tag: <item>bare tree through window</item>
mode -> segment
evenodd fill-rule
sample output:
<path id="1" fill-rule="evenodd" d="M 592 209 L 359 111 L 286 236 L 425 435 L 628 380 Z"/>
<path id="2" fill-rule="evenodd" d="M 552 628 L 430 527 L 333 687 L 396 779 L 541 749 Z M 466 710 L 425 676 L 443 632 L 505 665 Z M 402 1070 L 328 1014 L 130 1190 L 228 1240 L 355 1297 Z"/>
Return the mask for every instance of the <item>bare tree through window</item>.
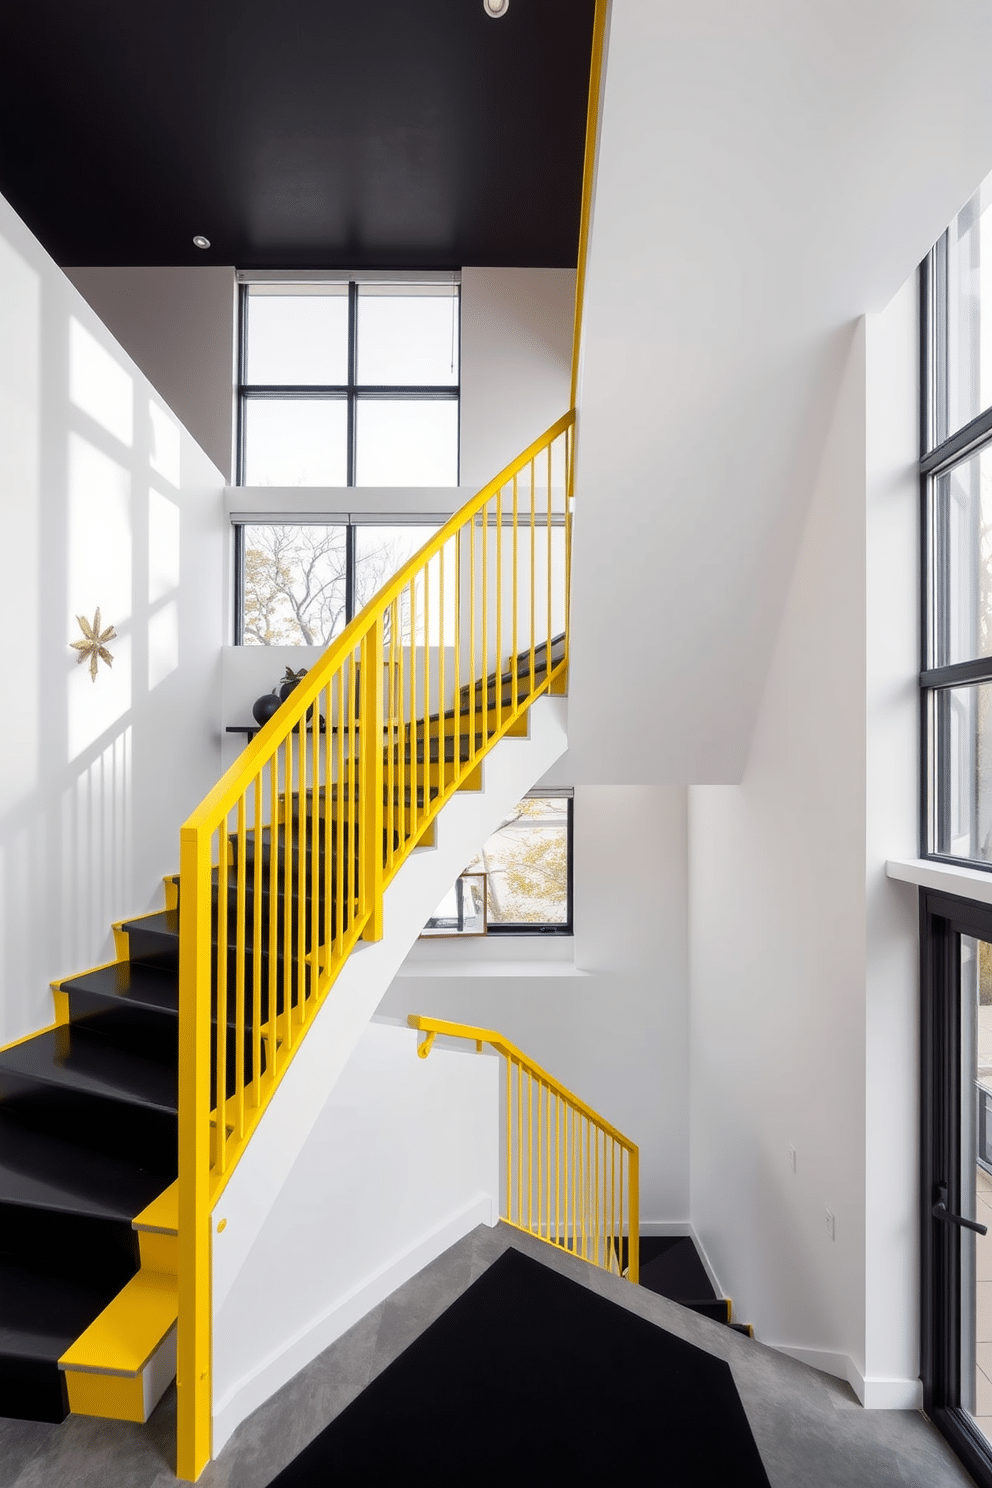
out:
<path id="1" fill-rule="evenodd" d="M 530 924 L 565 925 L 568 921 L 568 802 L 562 799 L 529 797 L 521 801 L 499 829 L 487 840 L 480 853 L 466 871 L 485 871 L 487 876 L 489 926 L 504 924 Z"/>

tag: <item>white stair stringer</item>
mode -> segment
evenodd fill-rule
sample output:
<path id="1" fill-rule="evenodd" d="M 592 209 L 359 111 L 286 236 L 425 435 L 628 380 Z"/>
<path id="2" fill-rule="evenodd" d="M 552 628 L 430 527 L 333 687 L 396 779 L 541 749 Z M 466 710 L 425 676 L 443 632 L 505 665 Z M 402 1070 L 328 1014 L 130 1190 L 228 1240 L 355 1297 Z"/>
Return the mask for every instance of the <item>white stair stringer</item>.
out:
<path id="1" fill-rule="evenodd" d="M 528 709 L 529 735 L 503 738 L 482 762 L 482 790 L 456 792 L 437 817 L 434 846 L 413 852 L 384 894 L 384 939 L 359 946 L 344 965 L 324 1007 L 316 1017 L 221 1196 L 213 1216 L 212 1263 L 214 1454 L 240 1421 L 331 1340 L 308 1333 L 314 1351 L 303 1358 L 306 1346 L 285 1322 L 287 1289 L 310 1289 L 314 1317 L 326 1310 L 327 1289 L 333 1280 L 293 1260 L 311 1249 L 300 1227 L 324 1225 L 317 1195 L 327 1175 L 319 1144 L 307 1142 L 378 1005 L 429 916 L 485 840 L 566 749 L 567 699 L 544 695 Z M 481 1221 L 471 1203 L 460 1217 L 437 1225 L 435 1249 L 421 1231 L 408 1237 L 417 1270 Z M 315 1197 L 310 1212 L 295 1202 L 282 1211 L 279 1197 L 292 1173 L 294 1191 L 309 1185 Z M 374 1170 L 369 1173 L 369 1215 L 388 1200 L 376 1190 Z M 283 1257 L 260 1277 L 252 1253 Z M 342 1227 L 364 1222 L 352 1206 L 339 1217 Z M 240 1325 L 246 1314 L 253 1318 L 250 1331 Z M 362 1121 L 362 1110 L 355 1108 L 354 1123 Z M 369 1308 L 380 1298 L 370 1293 Z"/>

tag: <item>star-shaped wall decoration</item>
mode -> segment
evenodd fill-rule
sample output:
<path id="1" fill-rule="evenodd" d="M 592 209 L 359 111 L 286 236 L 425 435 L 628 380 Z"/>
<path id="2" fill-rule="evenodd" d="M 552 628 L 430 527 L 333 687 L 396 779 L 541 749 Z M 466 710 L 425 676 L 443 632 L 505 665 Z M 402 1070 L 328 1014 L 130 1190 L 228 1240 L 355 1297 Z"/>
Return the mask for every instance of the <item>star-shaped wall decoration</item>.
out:
<path id="1" fill-rule="evenodd" d="M 117 637 L 113 624 L 101 631 L 101 610 L 97 607 L 92 624 L 85 617 L 77 615 L 77 621 L 86 639 L 70 642 L 71 647 L 78 651 L 77 664 L 81 664 L 89 657 L 91 681 L 96 681 L 98 667 L 98 660 L 102 659 L 108 666 L 112 666 L 113 658 L 105 643 Z"/>

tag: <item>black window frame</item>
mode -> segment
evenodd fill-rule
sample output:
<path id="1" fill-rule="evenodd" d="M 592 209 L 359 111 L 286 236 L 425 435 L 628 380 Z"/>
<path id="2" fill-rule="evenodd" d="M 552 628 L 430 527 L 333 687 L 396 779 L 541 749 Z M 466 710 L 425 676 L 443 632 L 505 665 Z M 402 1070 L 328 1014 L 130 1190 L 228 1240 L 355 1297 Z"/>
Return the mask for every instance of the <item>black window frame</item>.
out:
<path id="1" fill-rule="evenodd" d="M 536 922 L 508 922 L 498 923 L 488 920 L 485 932 L 462 936 L 456 934 L 423 936 L 422 939 L 453 941 L 467 939 L 478 940 L 502 936 L 519 937 L 571 937 L 574 933 L 574 792 L 572 788 L 549 788 L 545 789 L 535 788 L 527 793 L 520 799 L 558 799 L 567 803 L 566 818 L 566 920 L 560 923 Z M 464 873 L 480 871 L 467 868 Z"/>
<path id="2" fill-rule="evenodd" d="M 417 285 L 433 282 L 427 270 L 419 278 L 416 271 L 370 278 L 342 276 L 329 281 L 348 284 L 348 378 L 345 384 L 252 384 L 247 381 L 248 337 L 247 333 L 249 292 L 253 283 L 264 282 L 290 286 L 299 279 L 268 277 L 263 281 L 249 275 L 239 283 L 237 384 L 236 486 L 245 486 L 246 405 L 251 400 L 293 401 L 312 400 L 347 401 L 346 488 L 354 488 L 357 456 L 355 433 L 358 403 L 363 400 L 418 401 L 454 401 L 457 406 L 456 441 L 456 487 L 460 482 L 461 358 L 461 283 L 453 275 L 451 283 L 456 304 L 458 363 L 458 382 L 448 385 L 398 385 L 362 384 L 357 381 L 358 347 L 358 286 L 375 282 Z M 308 283 L 320 282 L 316 277 Z"/>
<path id="3" fill-rule="evenodd" d="M 566 838 L 566 887 L 567 897 L 565 923 L 524 922 L 487 923 L 486 936 L 530 936 L 557 937 L 573 935 L 574 885 L 573 838 L 574 795 L 570 789 L 567 794 L 560 790 L 542 790 L 538 788 L 526 793 L 522 799 L 562 799 L 567 803 Z"/>
<path id="4" fill-rule="evenodd" d="M 947 235 L 945 231 L 920 266 L 920 551 L 921 573 L 920 633 L 920 810 L 919 833 L 920 857 L 992 873 L 992 862 L 938 851 L 939 826 L 950 810 L 950 751 L 946 742 L 935 746 L 935 730 L 946 728 L 946 720 L 938 709 L 939 693 L 964 685 L 992 682 L 992 655 L 939 666 L 934 664 L 934 637 L 945 622 L 949 603 L 942 577 L 940 546 L 934 516 L 934 492 L 938 479 L 966 460 L 992 445 L 992 404 L 949 435 L 944 428 L 948 368 L 946 359 Z"/>

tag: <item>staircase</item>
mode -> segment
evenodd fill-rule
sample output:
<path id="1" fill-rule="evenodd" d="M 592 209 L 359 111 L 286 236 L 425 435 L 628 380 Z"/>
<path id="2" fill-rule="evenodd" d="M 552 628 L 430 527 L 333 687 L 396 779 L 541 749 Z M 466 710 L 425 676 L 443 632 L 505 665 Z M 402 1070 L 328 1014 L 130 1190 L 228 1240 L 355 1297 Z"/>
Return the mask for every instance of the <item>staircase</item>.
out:
<path id="1" fill-rule="evenodd" d="M 55 997 L 65 1021 L 0 1053 L 0 1415 L 59 1422 L 71 1409 L 144 1421 L 174 1371 L 176 1307 L 175 1197 L 167 1198 L 177 1172 L 177 916 L 151 917 L 172 923 L 149 936 L 139 920 L 120 928 L 124 941 L 135 938 L 134 955 L 63 983 Z"/>
<path id="2" fill-rule="evenodd" d="M 144 1422 L 176 1372 L 178 1244 L 177 1127 L 178 1106 L 180 879 L 166 880 L 167 909 L 114 926 L 120 959 L 55 985 L 59 1024 L 0 1052 L 0 1416 L 60 1422 L 70 1412 Z M 227 956 L 225 1036 L 218 1041 L 216 979 L 212 1015 L 212 1063 L 230 1097 L 265 1069 L 265 1046 L 253 1019 L 257 1007 L 263 1027 L 291 1012 L 310 979 L 297 977 L 299 948 L 310 943 L 311 920 L 330 911 L 332 931 L 347 930 L 357 864 L 350 843 L 354 817 L 339 809 L 339 793 L 351 805 L 359 787 L 347 781 L 329 792 L 297 791 L 286 804 L 284 825 L 229 839 L 229 865 L 210 873 L 214 948 L 220 918 L 238 916 L 249 940 L 240 996 L 233 954 Z M 485 698 L 488 710 L 525 704 L 563 654 L 562 636 L 458 692 L 458 706 L 417 721 L 402 743 L 384 746 L 384 755 L 419 773 L 420 784 L 404 786 L 393 839 L 413 833 L 418 815 L 438 793 L 448 765 L 480 751 L 484 736 L 468 733 Z M 276 964 L 265 953 L 254 964 L 250 943 L 258 889 L 260 917 L 275 927 Z M 303 817 L 311 823 L 303 838 L 290 827 Z M 424 764 L 436 773 L 434 784 L 424 783 Z M 239 879 L 239 854 L 248 872 Z"/>
<path id="3" fill-rule="evenodd" d="M 691 1236 L 658 1237 L 642 1236 L 639 1243 L 639 1285 L 669 1299 L 703 1316 L 726 1325 L 748 1337 L 753 1337 L 752 1325 L 733 1321 L 731 1299 L 717 1296 Z M 624 1242 L 622 1259 L 626 1265 L 626 1242 Z"/>
<path id="4" fill-rule="evenodd" d="M 180 835 L 180 875 L 166 880 L 166 908 L 115 926 L 118 960 L 56 985 L 56 1024 L 0 1052 L 0 1415 L 59 1422 L 70 1411 L 143 1423 L 173 1376 L 178 1378 L 178 1472 L 195 1480 L 210 1455 L 216 1397 L 212 1372 L 222 1340 L 211 1334 L 244 1259 L 306 1135 L 308 1118 L 326 1097 L 407 951 L 441 897 L 488 834 L 563 751 L 566 670 L 573 413 L 568 413 L 461 509 L 350 623 L 185 824 Z M 237 1216 L 235 1242 L 218 1244 L 229 1214 Z M 564 552 L 550 540 L 555 522 L 565 527 Z M 268 1145 L 253 1142 L 264 1119 Z"/>

